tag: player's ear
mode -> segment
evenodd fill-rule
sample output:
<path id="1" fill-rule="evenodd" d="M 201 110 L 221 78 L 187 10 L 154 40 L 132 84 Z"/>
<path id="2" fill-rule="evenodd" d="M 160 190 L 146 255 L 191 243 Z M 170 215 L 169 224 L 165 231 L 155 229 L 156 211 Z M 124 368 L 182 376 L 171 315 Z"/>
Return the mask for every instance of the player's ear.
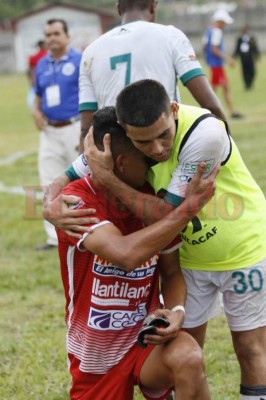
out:
<path id="1" fill-rule="evenodd" d="M 154 22 L 156 17 L 157 5 L 158 1 L 153 1 L 150 5 L 150 10 L 149 10 L 152 17 L 152 21 L 150 22 Z"/>
<path id="2" fill-rule="evenodd" d="M 120 5 L 118 1 L 116 4 L 116 8 L 119 16 L 121 16 L 121 14 Z"/>
<path id="3" fill-rule="evenodd" d="M 121 173 L 123 173 L 124 169 L 124 156 L 123 154 L 119 154 L 115 159 L 115 161 L 114 159 L 115 169 Z"/>
<path id="4" fill-rule="evenodd" d="M 175 120 L 178 118 L 178 114 L 179 106 L 177 102 L 176 101 L 172 101 L 174 102 L 171 102 L 171 109 L 173 116 Z"/>

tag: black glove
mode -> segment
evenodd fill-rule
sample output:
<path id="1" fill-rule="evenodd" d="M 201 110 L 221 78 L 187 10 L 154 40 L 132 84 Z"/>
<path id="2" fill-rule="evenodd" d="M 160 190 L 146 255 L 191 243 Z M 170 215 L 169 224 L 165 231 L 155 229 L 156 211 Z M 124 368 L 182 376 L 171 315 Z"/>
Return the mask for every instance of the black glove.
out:
<path id="1" fill-rule="evenodd" d="M 147 347 L 147 344 L 143 342 L 144 336 L 145 335 L 147 334 L 152 335 L 156 335 L 156 327 L 168 327 L 170 323 L 169 322 L 168 320 L 162 317 L 158 317 L 152 318 L 151 316 L 147 316 L 143 322 L 143 326 L 139 332 L 137 341 L 140 347 L 145 348 Z"/>

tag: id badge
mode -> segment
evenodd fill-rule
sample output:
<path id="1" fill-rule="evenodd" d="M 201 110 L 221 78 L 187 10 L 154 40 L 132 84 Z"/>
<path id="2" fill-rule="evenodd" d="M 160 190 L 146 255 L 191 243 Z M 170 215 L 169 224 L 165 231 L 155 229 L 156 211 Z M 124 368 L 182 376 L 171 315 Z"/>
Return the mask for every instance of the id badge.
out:
<path id="1" fill-rule="evenodd" d="M 59 85 L 53 85 L 46 88 L 46 93 L 47 107 L 52 107 L 60 105 L 61 102 L 60 89 Z"/>

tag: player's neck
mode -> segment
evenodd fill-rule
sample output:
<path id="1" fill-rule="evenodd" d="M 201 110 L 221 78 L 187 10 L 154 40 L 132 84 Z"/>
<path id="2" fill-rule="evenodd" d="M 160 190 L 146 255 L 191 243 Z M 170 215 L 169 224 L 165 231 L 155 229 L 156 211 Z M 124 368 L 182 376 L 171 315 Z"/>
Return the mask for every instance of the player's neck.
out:
<path id="1" fill-rule="evenodd" d="M 142 11 L 136 10 L 132 10 L 134 11 L 129 11 L 124 13 L 122 16 L 122 21 L 121 19 L 122 24 L 125 24 L 131 22 L 140 20 L 150 22 L 154 22 L 154 15 L 153 15 L 147 10 Z"/>

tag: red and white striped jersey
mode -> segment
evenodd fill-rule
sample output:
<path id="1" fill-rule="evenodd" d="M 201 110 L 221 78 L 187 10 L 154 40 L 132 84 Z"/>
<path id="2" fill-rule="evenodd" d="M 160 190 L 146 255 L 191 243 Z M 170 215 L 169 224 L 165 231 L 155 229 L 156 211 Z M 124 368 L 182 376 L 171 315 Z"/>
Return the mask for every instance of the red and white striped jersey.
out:
<path id="1" fill-rule="evenodd" d="M 120 361 L 136 342 L 138 333 L 147 314 L 159 307 L 159 274 L 156 266 L 160 254 L 155 255 L 140 267 L 132 271 L 127 272 L 106 260 L 79 247 L 82 241 L 69 236 L 57 229 L 59 241 L 59 252 L 62 277 L 66 299 L 67 351 L 80 360 L 80 371 L 98 374 L 103 374 Z M 113 223 L 126 235 L 143 228 L 143 223 L 126 209 L 118 210 L 115 198 L 108 198 L 102 193 L 98 195 L 89 176 L 73 182 L 64 189 L 64 194 L 69 194 L 81 197 L 83 201 L 76 207 L 83 208 L 96 208 L 96 216 L 101 222 L 91 226 L 95 229 L 105 223 Z M 170 245 L 176 248 L 177 242 Z"/>

